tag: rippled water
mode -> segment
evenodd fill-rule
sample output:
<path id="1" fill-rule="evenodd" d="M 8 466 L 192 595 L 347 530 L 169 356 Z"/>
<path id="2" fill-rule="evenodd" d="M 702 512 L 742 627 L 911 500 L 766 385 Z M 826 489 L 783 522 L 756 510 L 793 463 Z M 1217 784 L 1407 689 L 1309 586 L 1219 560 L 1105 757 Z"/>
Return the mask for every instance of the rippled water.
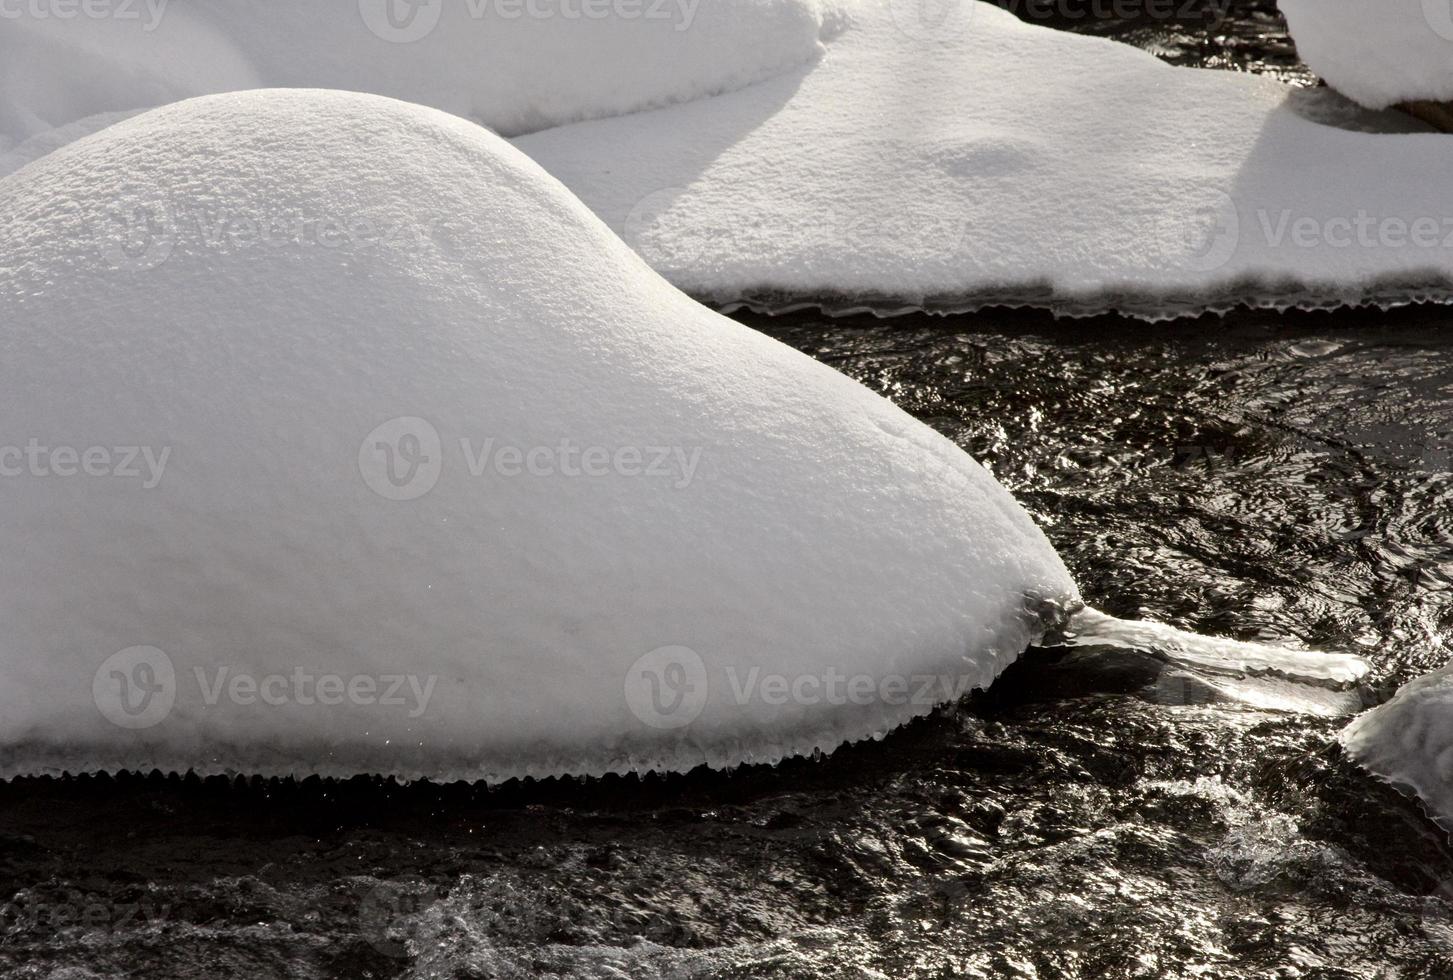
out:
<path id="1" fill-rule="evenodd" d="M 1148 656 L 1092 649 L 1033 651 L 990 691 L 879 741 L 815 760 L 721 774 L 485 788 L 142 779 L 23 780 L 0 787 L 0 970 L 17 977 L 711 977 L 715 978 L 980 977 L 1453 977 L 1453 852 L 1416 807 L 1346 764 L 1332 744 L 1340 719 L 1251 708 Z M 1453 600 L 1453 311 L 1407 310 L 1392 314 L 1250 315 L 1155 326 L 1004 313 L 892 320 L 744 319 L 889 396 L 984 460 L 1039 519 L 1095 605 L 1213 633 L 1361 652 L 1375 667 L 1366 700 L 1447 659 Z"/>

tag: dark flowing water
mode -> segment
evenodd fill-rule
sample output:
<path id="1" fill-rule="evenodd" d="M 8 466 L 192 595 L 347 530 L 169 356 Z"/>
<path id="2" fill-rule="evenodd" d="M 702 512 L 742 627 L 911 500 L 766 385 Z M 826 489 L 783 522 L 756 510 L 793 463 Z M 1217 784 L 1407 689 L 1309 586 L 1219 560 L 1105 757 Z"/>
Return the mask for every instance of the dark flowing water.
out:
<path id="1" fill-rule="evenodd" d="M 1029 21 L 1055 28 L 1109 37 L 1143 48 L 1179 66 L 1250 71 L 1271 75 L 1291 84 L 1316 85 L 1316 79 L 1299 60 L 1274 0 L 989 0 Z"/>
<path id="2" fill-rule="evenodd" d="M 878 742 L 767 770 L 485 788 L 349 783 L 250 783 L 131 777 L 0 784 L 0 971 L 22 978 L 168 977 L 713 978 L 1187 977 L 1453 978 L 1453 852 L 1413 803 L 1378 785 L 1341 758 L 1333 741 L 1342 719 L 1242 705 L 1147 656 L 1093 650 L 1033 651 L 992 689 Z M 1447 659 L 1453 601 L 1453 311 L 1409 310 L 1389 314 L 1245 315 L 1155 326 L 1004 313 L 890 320 L 744 319 L 878 390 L 982 459 L 1038 518 L 1093 602 L 1118 615 L 1150 617 L 1206 632 L 1359 652 L 1375 666 L 1365 699 Z M 1176 26 L 1080 25 L 1134 38 L 1182 61 L 1257 65 L 1240 39 L 1265 33 L 1276 58 L 1283 49 L 1263 5 L 1210 41 Z"/>

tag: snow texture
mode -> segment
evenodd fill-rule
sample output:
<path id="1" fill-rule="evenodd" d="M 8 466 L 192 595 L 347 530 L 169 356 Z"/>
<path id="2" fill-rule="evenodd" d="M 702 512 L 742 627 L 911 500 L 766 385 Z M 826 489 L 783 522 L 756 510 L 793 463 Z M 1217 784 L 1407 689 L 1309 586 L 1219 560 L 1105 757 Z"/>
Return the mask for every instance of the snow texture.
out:
<path id="1" fill-rule="evenodd" d="M 1156 318 L 1235 306 L 1312 307 L 1450 299 L 1453 284 L 1453 136 L 1355 131 L 1408 128 L 1395 112 L 1352 120 L 1334 99 L 1242 73 L 1177 69 L 1126 45 L 1029 26 L 991 5 L 969 1 L 847 0 L 828 6 L 762 0 L 702 3 L 688 30 L 677 21 L 529 21 L 528 26 L 464 23 L 408 44 L 389 44 L 365 30 L 352 3 L 276 4 L 201 1 L 170 6 L 160 26 L 130 47 L 117 26 L 0 24 L 0 132 L 16 145 L 43 127 L 206 90 L 301 84 L 366 89 L 461 113 L 509 133 L 671 101 L 665 108 L 557 126 L 519 138 L 516 144 L 565 184 L 671 282 L 707 302 L 780 310 L 810 304 L 838 311 L 960 310 L 1001 303 L 1047 307 L 1063 313 L 1124 312 Z M 33 143 L 11 167 L 44 148 Z"/>
<path id="2" fill-rule="evenodd" d="M 1236 305 L 1316 306 L 1448 297 L 1453 270 L 1453 138 L 1441 134 L 1374 134 L 1337 129 L 1305 118 L 1303 107 L 1321 102 L 1270 79 L 1229 72 L 1175 68 L 1129 46 L 1028 25 L 989 4 L 968 3 L 941 23 L 918 23 L 914 12 L 948 7 L 905 2 L 852 4 L 851 23 L 818 63 L 739 92 L 662 111 L 552 129 L 516 143 L 568 186 L 672 282 L 704 300 L 782 310 L 807 299 L 839 310 L 965 309 L 997 302 L 1045 306 L 1072 314 L 1111 309 L 1158 316 Z"/>
<path id="3" fill-rule="evenodd" d="M 1278 0 L 1300 55 L 1310 68 L 1331 85 L 1367 107 L 1380 108 L 1411 100 L 1453 100 L 1453 5 L 1444 0 Z"/>
<path id="4" fill-rule="evenodd" d="M 949 441 L 838 372 L 698 305 L 660 278 L 556 181 L 502 139 L 453 115 L 376 96 L 307 90 L 266 90 L 188 100 L 126 120 L 48 154 L 0 182 L 0 513 L 0 620 L 0 774 L 119 769 L 489 779 L 766 763 L 877 735 L 991 680 L 1078 597 L 1073 581 L 1033 521 L 987 471 Z"/>
<path id="5" fill-rule="evenodd" d="M 0 178 L 35 160 L 68 144 L 137 114 L 140 110 L 122 110 L 88 116 L 71 123 L 41 132 L 0 153 Z"/>
<path id="6" fill-rule="evenodd" d="M 112 16 L 26 16 L 23 11 L 0 21 L 0 139 L 11 143 L 101 112 L 143 109 L 198 95 L 262 87 L 318 87 L 370 92 L 433 106 L 512 135 L 558 124 L 659 106 L 728 91 L 810 61 L 822 51 L 819 36 L 831 26 L 817 0 L 364 0 L 190 0 L 174 3 L 140 0 L 132 5 L 100 4 Z"/>

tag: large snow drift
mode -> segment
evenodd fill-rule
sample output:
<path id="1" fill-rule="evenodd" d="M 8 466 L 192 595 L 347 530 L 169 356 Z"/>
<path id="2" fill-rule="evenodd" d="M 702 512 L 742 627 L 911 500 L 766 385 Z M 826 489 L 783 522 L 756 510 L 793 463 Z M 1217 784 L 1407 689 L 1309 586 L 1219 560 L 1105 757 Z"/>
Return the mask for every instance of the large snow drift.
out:
<path id="1" fill-rule="evenodd" d="M 677 286 L 723 305 L 747 299 L 772 308 L 827 297 L 836 306 L 967 308 L 999 300 L 1083 313 L 1110 308 L 1156 315 L 1246 303 L 1315 306 L 1449 296 L 1453 268 L 1453 139 L 1439 134 L 1378 134 L 1333 128 L 1303 116 L 1324 98 L 1241 73 L 1175 68 L 1129 46 L 1028 25 L 989 4 L 967 3 L 971 16 L 918 24 L 906 12 L 955 6 L 853 2 L 852 23 L 815 65 L 726 96 L 645 114 L 552 129 L 516 142 L 617 230 Z"/>
<path id="2" fill-rule="evenodd" d="M 1032 520 L 984 469 L 947 440 L 844 376 L 696 304 L 661 279 L 553 179 L 495 135 L 456 117 L 380 97 L 289 89 L 207 97 L 152 111 L 61 148 L 0 181 L 0 551 L 0 775 L 116 768 L 488 778 L 766 762 L 877 734 L 994 678 L 1044 627 L 1046 603 L 1076 604 L 1076 586 Z"/>
<path id="3" fill-rule="evenodd" d="M 1453 664 L 1417 678 L 1402 687 L 1390 701 L 1358 716 L 1341 734 L 1341 742 L 1352 758 L 1380 778 L 1420 798 L 1436 821 L 1453 830 Z"/>
<path id="4" fill-rule="evenodd" d="M 267 86 L 318 87 L 373 92 L 441 108 L 508 134 L 697 98 L 743 86 L 815 58 L 831 26 L 817 0 L 269 0 L 197 0 L 120 4 L 101 1 L 59 17 L 60 5 L 33 4 L 0 18 L 0 151 L 37 133 L 99 113 L 142 109 L 198 95 Z"/>
<path id="5" fill-rule="evenodd" d="M 1380 108 L 1407 101 L 1453 99 L 1453 5 L 1445 0 L 1278 0 L 1301 57 L 1322 79 L 1366 106 Z"/>
<path id="6" fill-rule="evenodd" d="M 363 88 L 459 111 L 510 131 L 703 94 L 780 72 L 745 88 L 652 111 L 562 126 L 520 138 L 516 144 L 559 178 L 674 284 L 709 302 L 787 306 L 964 309 L 996 302 L 1029 303 L 1072 313 L 1111 309 L 1160 316 L 1244 303 L 1313 306 L 1450 297 L 1453 259 L 1453 137 L 1426 133 L 1390 135 L 1330 127 L 1327 96 L 1236 73 L 1178 69 L 1125 45 L 1026 25 L 988 3 L 844 0 L 827 14 L 807 2 L 702 2 L 690 31 L 639 21 L 541 22 L 497 42 L 490 30 L 437 31 L 410 45 L 367 40 L 353 3 L 264 4 L 200 0 L 171 7 L 139 55 L 107 33 L 101 57 L 75 67 L 92 24 L 54 26 L 45 47 L 34 24 L 25 27 L 22 62 L 0 49 L 0 93 L 12 138 L 120 105 L 115 91 L 156 102 L 204 89 L 306 84 Z M 84 105 L 65 100 L 77 89 L 73 69 L 96 81 Z M 198 52 L 196 60 L 161 59 L 154 46 Z M 337 61 L 362 36 L 367 58 Z M 495 68 L 495 43 L 507 46 L 505 67 Z M 18 163 L 54 142 L 30 146 Z M 1383 117 L 1356 125 L 1395 126 Z"/>

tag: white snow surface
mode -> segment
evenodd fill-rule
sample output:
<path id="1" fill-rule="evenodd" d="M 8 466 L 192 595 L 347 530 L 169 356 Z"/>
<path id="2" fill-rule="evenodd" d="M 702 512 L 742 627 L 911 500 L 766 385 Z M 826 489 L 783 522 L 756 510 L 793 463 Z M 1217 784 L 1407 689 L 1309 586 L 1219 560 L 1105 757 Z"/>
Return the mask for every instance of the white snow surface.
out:
<path id="1" fill-rule="evenodd" d="M 1248 305 L 1318 307 L 1453 298 L 1453 136 L 1362 132 L 1317 122 L 1346 115 L 1322 96 L 1242 73 L 1178 69 L 1122 44 L 1027 25 L 989 4 L 968 1 L 844 0 L 829 7 L 758 2 L 703 3 L 689 31 L 641 22 L 547 22 L 513 48 L 508 71 L 493 68 L 494 34 L 440 30 L 418 42 L 367 47 L 369 58 L 329 60 L 359 43 L 358 8 L 340 1 L 286 5 L 286 15 L 257 17 L 261 4 L 200 0 L 172 7 L 145 43 L 205 52 L 204 37 L 231 52 L 200 64 L 106 40 L 91 99 L 67 101 L 77 89 L 64 60 L 77 46 L 66 25 L 45 28 L 66 41 L 40 48 L 28 26 L 25 70 L 12 60 L 0 92 L 12 144 L 34 130 L 148 98 L 151 104 L 198 90 L 304 84 L 362 88 L 462 113 L 510 132 L 672 100 L 668 107 L 559 126 L 521 137 L 515 144 L 562 181 L 671 282 L 704 301 L 779 309 L 814 303 L 835 310 L 969 309 L 1001 301 L 1082 314 L 1110 309 L 1153 317 Z M 562 73 L 555 41 L 568 36 L 582 68 Z M 701 56 L 673 69 L 671 59 L 689 48 Z M 596 64 L 623 77 L 597 86 Z M 1399 128 L 1393 115 L 1356 124 Z"/>
<path id="2" fill-rule="evenodd" d="M 142 110 L 120 110 L 89 116 L 56 128 L 45 130 L 18 143 L 8 150 L 0 153 L 0 177 L 13 172 L 23 166 L 59 148 L 137 114 Z"/>
<path id="3" fill-rule="evenodd" d="M 1453 265 L 1453 139 L 1445 135 L 1352 132 L 1313 122 L 1302 113 L 1320 99 L 1263 77 L 1173 67 L 1127 45 L 1030 26 L 990 4 L 965 3 L 967 14 L 932 28 L 914 23 L 912 12 L 935 6 L 856 0 L 851 23 L 818 63 L 741 91 L 652 113 L 551 129 L 516 141 L 677 285 L 706 300 L 781 308 L 807 298 L 843 309 L 970 308 L 995 301 L 1041 305 L 1072 313 L 1116 309 L 1155 316 L 1236 305 L 1317 306 L 1448 297 Z"/>
<path id="4" fill-rule="evenodd" d="M 1034 522 L 986 470 L 942 436 L 834 370 L 698 305 L 658 276 L 556 181 L 502 139 L 453 115 L 376 96 L 324 91 L 271 90 L 197 98 L 137 116 L 56 150 L 0 181 L 0 547 L 8 557 L 0 568 L 0 775 L 115 769 L 499 779 L 774 761 L 877 735 L 996 677 L 1045 627 L 1044 600 L 1075 608 L 1076 586 Z"/>
<path id="5" fill-rule="evenodd" d="M 1431 816 L 1444 827 L 1453 831 L 1453 664 L 1414 679 L 1402 687 L 1391 700 L 1358 716 L 1341 732 L 1340 741 L 1350 756 L 1363 767 L 1401 790 L 1412 793 L 1422 801 Z"/>
<path id="6" fill-rule="evenodd" d="M 1411 100 L 1453 100 L 1453 5 L 1441 0 L 1278 0 L 1301 57 L 1313 71 L 1343 93 L 1369 107 L 1380 108 Z"/>
<path id="7" fill-rule="evenodd" d="M 105 16 L 56 16 L 59 5 L 32 4 L 0 19 L 0 143 L 17 143 L 37 133 L 103 112 L 143 109 L 203 94 L 262 87 L 320 87 L 372 92 L 440 108 L 511 135 L 562 123 L 653 107 L 728 91 L 812 60 L 821 52 L 820 35 L 831 30 L 831 15 L 815 0 L 284 0 L 138 0 L 133 4 L 101 3 Z"/>

